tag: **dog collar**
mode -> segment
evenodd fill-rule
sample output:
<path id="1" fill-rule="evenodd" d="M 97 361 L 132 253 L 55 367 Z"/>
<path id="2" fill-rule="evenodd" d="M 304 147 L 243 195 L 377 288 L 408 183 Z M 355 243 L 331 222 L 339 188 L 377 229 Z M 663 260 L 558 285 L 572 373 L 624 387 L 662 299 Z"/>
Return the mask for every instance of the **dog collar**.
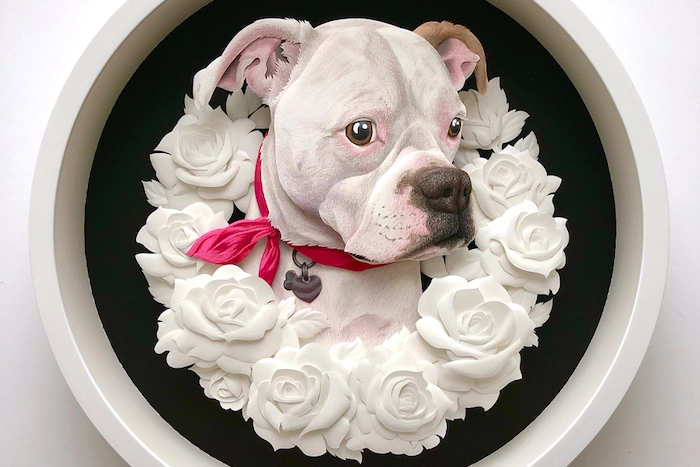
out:
<path id="1" fill-rule="evenodd" d="M 264 196 L 261 178 L 262 152 L 262 142 L 257 157 L 254 178 L 254 192 L 262 216 L 254 219 L 245 219 L 233 222 L 227 227 L 206 233 L 197 239 L 187 253 L 190 256 L 215 264 L 234 264 L 238 263 L 248 256 L 256 244 L 265 237 L 267 241 L 260 263 L 259 276 L 271 285 L 279 267 L 280 261 L 280 252 L 279 241 L 281 237 L 280 231 L 272 225 L 269 219 L 269 210 Z M 384 264 L 372 264 L 361 262 L 345 251 L 321 246 L 307 245 L 295 245 L 285 242 L 291 247 L 317 263 L 325 265 L 353 271 L 361 271 L 381 266 Z"/>

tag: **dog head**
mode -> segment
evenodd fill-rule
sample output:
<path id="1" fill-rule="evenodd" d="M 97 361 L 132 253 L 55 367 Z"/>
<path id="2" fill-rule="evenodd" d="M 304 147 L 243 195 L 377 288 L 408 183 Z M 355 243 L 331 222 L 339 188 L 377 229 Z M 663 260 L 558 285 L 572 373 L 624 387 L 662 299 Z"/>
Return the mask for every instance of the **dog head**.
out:
<path id="1" fill-rule="evenodd" d="M 467 113 L 457 94 L 476 67 L 478 89 L 485 92 L 486 76 L 483 50 L 477 39 L 465 28 L 447 23 L 427 23 L 413 32 L 371 20 L 339 20 L 313 28 L 308 23 L 281 19 L 260 20 L 238 33 L 221 55 L 195 77 L 195 103 L 203 108 L 217 86 L 229 90 L 240 89 L 244 82 L 270 106 L 272 122 L 263 150 L 263 185 L 272 224 L 280 230 L 283 239 L 293 244 L 313 244 L 343 249 L 364 261 L 381 263 L 421 259 L 444 254 L 471 241 L 475 231 L 470 205 L 471 184 L 468 175 L 451 164 L 461 139 L 461 125 Z"/>

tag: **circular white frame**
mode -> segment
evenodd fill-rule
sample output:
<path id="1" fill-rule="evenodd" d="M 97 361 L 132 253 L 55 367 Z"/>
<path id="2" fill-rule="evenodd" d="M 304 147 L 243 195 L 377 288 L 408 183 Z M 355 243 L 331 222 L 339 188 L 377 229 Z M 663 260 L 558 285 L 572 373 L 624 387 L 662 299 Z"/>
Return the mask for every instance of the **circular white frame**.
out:
<path id="1" fill-rule="evenodd" d="M 84 248 L 84 204 L 94 152 L 112 106 L 137 67 L 167 34 L 210 0 L 129 0 L 109 21 L 90 44 L 67 80 L 49 120 L 37 163 L 30 210 L 30 250 L 35 289 L 43 323 L 58 364 L 77 400 L 99 431 L 128 463 L 138 465 L 224 465 L 184 439 L 149 405 L 122 368 L 102 328 L 89 285 Z M 639 367 L 655 326 L 665 281 L 669 243 L 666 187 L 659 151 L 647 115 L 628 75 L 602 36 L 572 2 L 559 0 L 488 0 L 528 30 L 553 55 L 578 90 L 594 122 L 606 153 L 614 191 L 617 225 L 617 239 L 613 277 L 601 320 L 591 343 L 571 378 L 549 406 L 521 434 L 474 466 L 565 465 L 572 461 L 601 429 L 623 397 Z"/>

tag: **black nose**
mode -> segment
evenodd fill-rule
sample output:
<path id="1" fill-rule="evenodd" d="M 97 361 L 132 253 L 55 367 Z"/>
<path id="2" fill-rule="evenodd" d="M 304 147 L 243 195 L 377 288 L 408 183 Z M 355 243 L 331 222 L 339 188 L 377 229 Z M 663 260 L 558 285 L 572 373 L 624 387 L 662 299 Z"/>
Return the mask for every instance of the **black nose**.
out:
<path id="1" fill-rule="evenodd" d="M 426 169 L 417 176 L 417 187 L 422 194 L 427 200 L 429 206 L 439 212 L 458 214 L 467 209 L 469 202 L 469 198 L 471 191 L 471 181 L 467 173 L 456 168 L 445 168 L 440 167 Z"/>

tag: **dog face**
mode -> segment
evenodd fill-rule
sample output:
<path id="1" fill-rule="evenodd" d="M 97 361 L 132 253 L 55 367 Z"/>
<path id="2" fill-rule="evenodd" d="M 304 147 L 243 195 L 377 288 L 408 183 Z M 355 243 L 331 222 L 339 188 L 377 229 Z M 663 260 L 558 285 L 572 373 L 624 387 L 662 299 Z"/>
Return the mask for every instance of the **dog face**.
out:
<path id="1" fill-rule="evenodd" d="M 471 241 L 475 230 L 470 207 L 471 184 L 467 174 L 451 165 L 461 137 L 461 124 L 466 114 L 457 92 L 480 59 L 463 41 L 452 37 L 442 38 L 436 48 L 416 33 L 370 20 L 340 20 L 316 28 L 291 20 L 265 20 L 241 31 L 220 58 L 198 75 L 195 81 L 195 101 L 201 104 L 209 99 L 214 84 L 229 89 L 239 88 L 243 80 L 271 106 L 272 123 L 263 152 L 263 185 L 270 210 L 270 221 L 279 228 L 284 239 L 296 244 L 318 244 L 342 249 L 365 261 L 381 263 L 421 259 L 444 254 Z"/>

